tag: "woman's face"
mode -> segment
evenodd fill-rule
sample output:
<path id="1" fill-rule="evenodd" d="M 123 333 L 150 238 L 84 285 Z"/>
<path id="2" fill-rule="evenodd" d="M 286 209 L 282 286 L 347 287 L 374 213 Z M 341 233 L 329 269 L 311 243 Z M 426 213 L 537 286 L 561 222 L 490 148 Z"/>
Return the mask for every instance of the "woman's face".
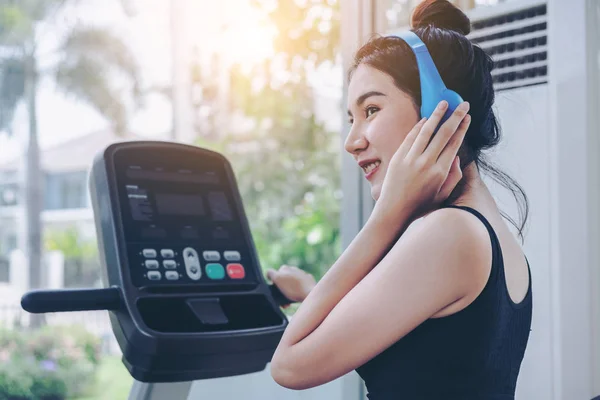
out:
<path id="1" fill-rule="evenodd" d="M 367 65 L 361 63 L 353 73 L 348 89 L 348 113 L 350 118 L 351 128 L 345 143 L 345 150 L 352 154 L 364 173 L 371 186 L 371 194 L 374 199 L 378 200 L 383 182 L 390 160 L 409 132 L 419 120 L 419 114 L 410 96 L 396 87 L 391 76 Z"/>

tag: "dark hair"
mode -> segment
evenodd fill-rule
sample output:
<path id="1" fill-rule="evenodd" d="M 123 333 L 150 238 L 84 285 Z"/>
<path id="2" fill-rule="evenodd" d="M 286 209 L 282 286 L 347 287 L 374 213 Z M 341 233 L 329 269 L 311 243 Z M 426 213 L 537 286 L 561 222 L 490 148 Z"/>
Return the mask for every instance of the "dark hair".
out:
<path id="1" fill-rule="evenodd" d="M 498 144 L 500 140 L 500 129 L 492 108 L 495 97 L 491 72 L 494 67 L 493 59 L 478 46 L 472 43 L 466 36 L 470 31 L 470 20 L 462 11 L 446 0 L 425 0 L 418 5 L 413 13 L 411 21 L 412 31 L 417 34 L 426 45 L 443 80 L 448 88 L 459 93 L 464 100 L 470 102 L 471 123 L 459 152 L 462 169 L 474 162 L 478 170 L 482 169 L 504 187 L 511 191 L 517 202 L 521 222 L 518 226 L 514 220 L 501 211 L 502 215 L 516 227 L 521 240 L 529 212 L 528 199 L 523 189 L 514 179 L 491 164 L 481 152 Z M 391 37 L 374 37 L 358 50 L 348 74 L 348 81 L 359 65 L 366 64 L 391 76 L 397 87 L 412 97 L 416 110 L 420 109 L 421 97 L 419 73 L 414 53 L 401 38 Z M 466 182 L 462 180 L 445 203 L 450 203 L 457 199 L 466 189 Z"/>

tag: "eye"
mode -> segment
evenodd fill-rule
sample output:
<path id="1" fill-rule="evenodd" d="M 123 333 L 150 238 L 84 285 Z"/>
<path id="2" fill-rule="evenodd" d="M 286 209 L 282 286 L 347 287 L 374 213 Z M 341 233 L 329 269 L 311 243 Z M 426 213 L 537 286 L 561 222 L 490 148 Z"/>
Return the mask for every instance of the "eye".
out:
<path id="1" fill-rule="evenodd" d="M 368 118 L 376 112 L 379 111 L 379 108 L 374 106 L 368 106 L 365 110 L 365 114 L 367 119 Z"/>

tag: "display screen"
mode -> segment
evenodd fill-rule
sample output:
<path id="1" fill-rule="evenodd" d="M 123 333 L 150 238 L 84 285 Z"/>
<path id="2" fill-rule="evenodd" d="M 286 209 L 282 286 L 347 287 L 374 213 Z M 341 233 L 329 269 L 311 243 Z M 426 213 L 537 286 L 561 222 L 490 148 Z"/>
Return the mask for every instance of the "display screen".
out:
<path id="1" fill-rule="evenodd" d="M 155 196 L 156 201 L 157 213 L 164 215 L 170 215 L 177 216 L 175 215 L 200 216 L 204 216 L 205 213 L 202 195 L 174 194 L 157 193 Z"/>
<path id="2" fill-rule="evenodd" d="M 128 210 L 131 221 L 127 230 L 129 239 L 134 240 L 152 239 L 158 237 L 168 238 L 172 240 L 200 237 L 200 231 L 208 227 L 212 228 L 211 236 L 215 239 L 225 237 L 231 238 L 231 235 L 224 235 L 225 231 L 231 230 L 231 226 L 226 227 L 217 224 L 235 222 L 235 217 L 227 187 L 224 187 L 217 171 L 205 171 L 185 169 L 171 169 L 158 163 L 143 166 L 138 164 L 125 166 L 125 177 L 123 186 L 127 197 Z"/>
<path id="3" fill-rule="evenodd" d="M 147 151 L 121 151 L 116 153 L 114 162 L 126 243 L 129 249 L 130 258 L 143 267 L 134 279 L 145 279 L 159 272 L 161 278 L 157 282 L 163 283 L 165 275 L 179 271 L 179 282 L 197 278 L 197 282 L 203 282 L 207 276 L 227 280 L 230 274 L 232 279 L 247 280 L 244 262 L 250 262 L 249 240 L 238 213 L 231 183 L 222 160 L 218 158 L 203 158 L 196 155 L 162 150 Z M 187 257 L 194 262 L 197 257 L 199 272 L 185 263 Z M 161 250 L 170 256 L 161 258 Z M 231 256 L 229 260 L 224 259 L 226 254 Z M 163 269 L 163 264 L 172 270 Z M 155 258 L 148 256 L 156 254 Z"/>

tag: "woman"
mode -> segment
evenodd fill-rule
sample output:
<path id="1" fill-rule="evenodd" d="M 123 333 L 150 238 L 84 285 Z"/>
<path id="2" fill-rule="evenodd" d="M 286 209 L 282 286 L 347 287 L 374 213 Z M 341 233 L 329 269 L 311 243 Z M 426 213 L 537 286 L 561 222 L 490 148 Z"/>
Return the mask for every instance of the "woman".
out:
<path id="1" fill-rule="evenodd" d="M 430 0 L 419 4 L 412 17 L 413 31 L 425 42 L 447 86 L 466 100 L 433 136 L 446 108 L 442 102 L 430 119 L 419 121 L 420 93 L 418 71 L 414 54 L 401 39 L 389 37 L 373 39 L 359 50 L 349 75 L 348 108 L 352 126 L 344 146 L 364 171 L 376 203 L 369 220 L 336 262 L 313 288 L 311 279 L 296 268 L 284 267 L 267 275 L 287 296 L 302 303 L 284 334 L 271 362 L 271 375 L 280 385 L 297 390 L 324 384 L 355 369 L 365 381 L 371 399 L 514 399 L 516 382 L 530 332 L 532 305 L 529 265 L 515 236 L 506 224 L 488 188 L 478 174 L 481 166 L 505 183 L 511 180 L 482 160 L 481 151 L 499 143 L 499 131 L 493 112 L 492 60 L 464 36 L 470 31 L 470 21 L 460 10 L 445 0 Z"/>

